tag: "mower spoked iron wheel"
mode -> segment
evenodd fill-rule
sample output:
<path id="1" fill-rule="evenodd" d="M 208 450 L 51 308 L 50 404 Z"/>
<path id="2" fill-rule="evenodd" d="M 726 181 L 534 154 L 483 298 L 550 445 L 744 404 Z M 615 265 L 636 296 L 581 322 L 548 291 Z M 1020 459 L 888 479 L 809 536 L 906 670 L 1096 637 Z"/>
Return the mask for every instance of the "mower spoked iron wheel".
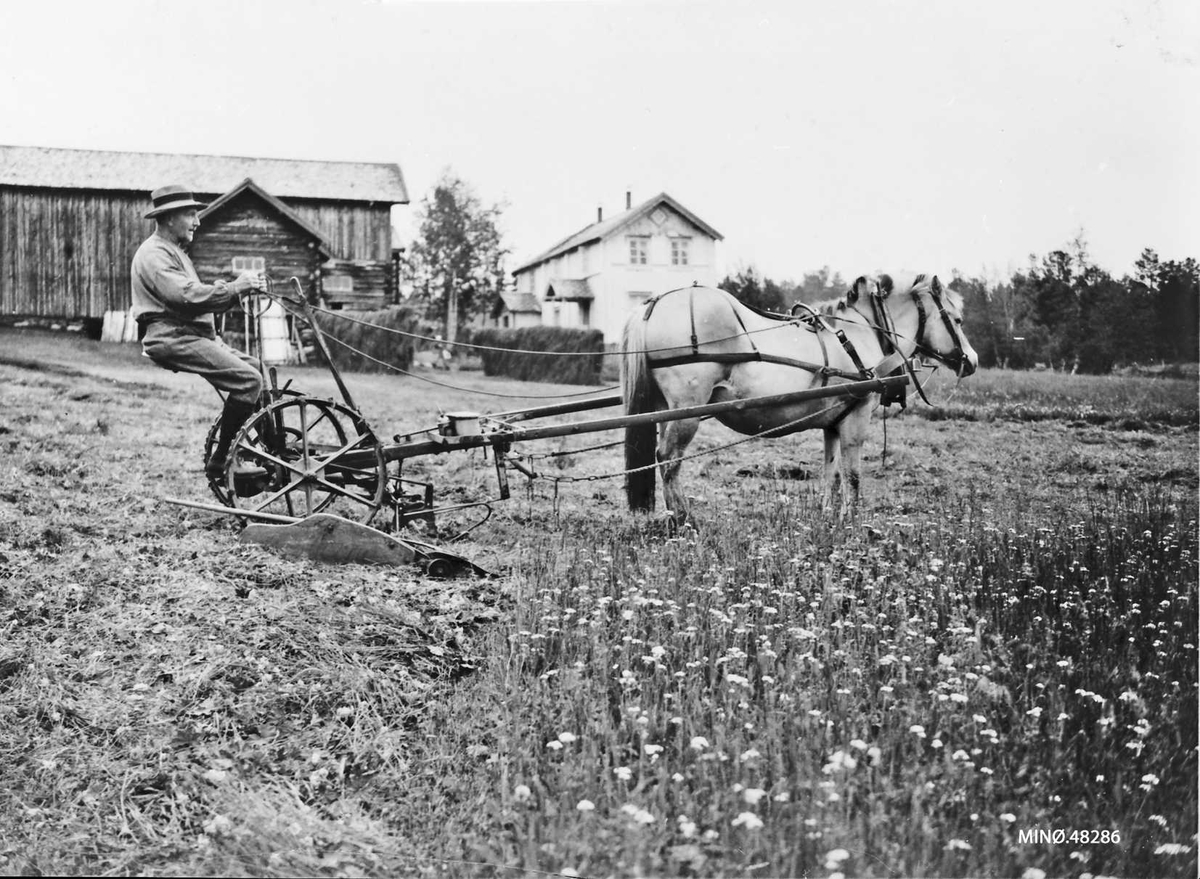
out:
<path id="1" fill-rule="evenodd" d="M 386 468 L 381 446 L 360 413 L 342 404 L 299 395 L 273 402 L 250 417 L 236 436 L 221 480 L 212 489 L 227 506 L 302 519 L 318 512 L 330 512 L 354 521 L 368 523 L 383 505 L 387 481 Z"/>

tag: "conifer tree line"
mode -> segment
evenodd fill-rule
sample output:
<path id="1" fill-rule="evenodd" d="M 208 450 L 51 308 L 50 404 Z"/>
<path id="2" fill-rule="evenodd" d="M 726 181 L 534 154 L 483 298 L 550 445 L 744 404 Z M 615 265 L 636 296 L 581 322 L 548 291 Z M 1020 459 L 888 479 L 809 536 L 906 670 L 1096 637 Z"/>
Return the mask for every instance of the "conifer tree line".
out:
<path id="1" fill-rule="evenodd" d="M 1200 361 L 1200 265 L 1193 257 L 1180 261 L 1162 260 L 1152 248 L 1143 249 L 1132 274 L 1117 278 L 1092 262 L 1081 239 L 1039 258 L 1031 256 L 1030 267 L 1001 282 L 955 272 L 949 287 L 960 292 L 964 300 L 964 329 L 984 366 L 1019 369 L 1043 367 L 1100 374 L 1124 367 L 1163 364 L 1195 364 Z M 754 268 L 741 268 L 718 285 L 753 307 L 784 312 L 796 301 L 814 303 L 843 295 L 849 284 L 827 267 L 805 275 L 799 283 L 764 278 Z"/>

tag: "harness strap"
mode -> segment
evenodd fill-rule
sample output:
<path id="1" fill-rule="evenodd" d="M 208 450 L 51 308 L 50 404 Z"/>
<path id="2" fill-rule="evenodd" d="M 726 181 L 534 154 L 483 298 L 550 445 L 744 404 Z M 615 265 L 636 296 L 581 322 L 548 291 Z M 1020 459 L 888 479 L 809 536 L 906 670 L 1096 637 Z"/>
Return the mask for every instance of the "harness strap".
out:
<path id="1" fill-rule="evenodd" d="M 923 342 L 927 319 L 926 310 L 914 284 L 913 288 L 910 293 L 918 313 L 918 326 L 915 339 L 917 343 L 916 353 L 927 349 Z M 925 394 L 921 385 L 917 378 L 912 362 L 910 360 L 905 363 L 906 370 L 921 399 L 929 406 L 933 405 Z M 931 296 L 941 311 L 941 306 L 931 292 Z M 918 282 L 925 277 L 919 276 Z M 952 339 L 956 337 L 952 333 Z"/>
<path id="2" fill-rule="evenodd" d="M 731 310 L 741 330 L 742 334 L 748 341 L 752 350 L 757 353 L 758 349 L 752 336 L 749 332 L 736 307 L 731 304 Z"/>
<path id="3" fill-rule="evenodd" d="M 829 360 L 828 352 L 824 339 L 819 331 L 819 326 L 814 334 L 818 341 L 821 350 L 824 366 L 821 372 L 821 387 L 825 386 L 828 380 Z M 820 323 L 824 326 L 824 320 Z"/>
<path id="4" fill-rule="evenodd" d="M 666 294 L 660 294 L 649 297 L 644 303 L 643 321 L 648 321 L 657 303 Z"/>
<path id="5" fill-rule="evenodd" d="M 850 358 L 861 374 L 867 378 L 874 378 L 874 372 L 865 367 L 855 348 L 843 330 L 837 329 L 835 334 Z"/>
<path id="6" fill-rule="evenodd" d="M 913 384 L 922 400 L 928 405 L 932 407 L 933 405 L 925 394 L 921 385 L 917 378 L 912 362 L 910 360 L 905 363 L 906 370 L 910 377 Z M 903 399 L 900 405 L 904 408 Z"/>
<path id="7" fill-rule="evenodd" d="M 863 374 L 850 372 L 825 365 L 783 356 L 763 353 L 757 350 L 752 352 L 715 352 L 710 354 L 698 353 L 690 353 L 650 360 L 649 364 L 652 369 L 663 368 L 696 363 L 726 363 L 767 362 L 802 369 L 821 376 L 823 387 L 831 376 L 851 380 L 863 380 Z"/>
<path id="8" fill-rule="evenodd" d="M 691 336 L 690 340 L 693 354 L 698 355 L 699 351 L 698 338 L 696 328 L 694 306 L 694 288 L 689 288 L 689 312 L 691 327 Z"/>
<path id="9" fill-rule="evenodd" d="M 808 321 L 817 340 L 820 348 L 824 366 L 821 372 L 821 387 L 825 387 L 828 383 L 829 371 L 829 354 L 821 330 L 833 332 L 832 328 L 820 313 L 809 306 L 802 303 L 796 303 L 791 310 L 794 315 L 798 307 L 804 307 L 809 313 Z"/>
<path id="10" fill-rule="evenodd" d="M 918 346 L 921 346 L 924 336 L 927 319 L 926 311 L 919 295 L 916 291 L 914 284 L 914 289 L 910 293 L 918 313 L 918 325 L 915 337 Z"/>

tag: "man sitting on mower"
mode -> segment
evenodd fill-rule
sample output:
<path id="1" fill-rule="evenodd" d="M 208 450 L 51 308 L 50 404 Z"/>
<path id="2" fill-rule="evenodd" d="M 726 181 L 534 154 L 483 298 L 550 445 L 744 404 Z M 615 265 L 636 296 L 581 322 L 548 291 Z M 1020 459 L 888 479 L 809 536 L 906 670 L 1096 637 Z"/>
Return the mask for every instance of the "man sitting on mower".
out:
<path id="1" fill-rule="evenodd" d="M 217 442 L 206 466 L 206 476 L 218 480 L 224 473 L 230 446 L 239 428 L 258 407 L 263 384 L 259 361 L 226 345 L 217 335 L 212 314 L 228 309 L 239 297 L 266 289 L 263 275 L 246 273 L 233 282 L 201 283 L 186 250 L 200 224 L 197 210 L 206 206 L 193 198 L 192 192 L 180 185 L 167 185 L 152 192 L 153 207 L 144 217 L 157 221 L 154 233 L 138 248 L 132 263 L 132 313 L 137 322 L 144 353 L 156 364 L 169 370 L 199 374 L 225 397 Z"/>

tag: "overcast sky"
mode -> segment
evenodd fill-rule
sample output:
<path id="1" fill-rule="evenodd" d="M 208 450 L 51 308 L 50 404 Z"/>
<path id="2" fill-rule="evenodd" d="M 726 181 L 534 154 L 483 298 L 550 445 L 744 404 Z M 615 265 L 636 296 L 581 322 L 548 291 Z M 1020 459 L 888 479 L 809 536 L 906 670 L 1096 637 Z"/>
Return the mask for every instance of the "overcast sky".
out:
<path id="1" fill-rule="evenodd" d="M 844 274 L 897 269 L 1005 276 L 1083 233 L 1095 262 L 1117 275 L 1130 271 L 1142 247 L 1155 247 L 1165 259 L 1200 258 L 1200 2 L 1135 0 L 750 2 L 555 0 L 534 2 L 356 2 L 352 0 L 117 0 L 0 2 L 0 144 L 400 163 L 414 204 L 398 212 L 401 237 L 411 234 L 411 215 L 447 168 L 471 184 L 485 203 L 501 203 L 511 268 L 604 214 L 665 190 L 722 233 L 721 257 L 727 271 L 751 264 L 773 279 L 796 278 L 825 264 Z"/>

